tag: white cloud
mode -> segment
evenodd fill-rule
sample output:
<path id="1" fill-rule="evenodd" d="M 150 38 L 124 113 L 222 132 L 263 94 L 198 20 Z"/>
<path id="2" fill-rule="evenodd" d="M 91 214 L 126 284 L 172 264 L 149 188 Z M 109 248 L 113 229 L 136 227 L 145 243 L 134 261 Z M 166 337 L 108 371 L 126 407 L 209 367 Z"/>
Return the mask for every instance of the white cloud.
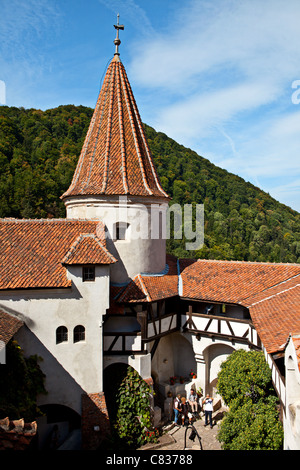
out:
<path id="1" fill-rule="evenodd" d="M 182 100 L 175 104 L 171 104 L 158 112 L 156 127 L 164 129 L 167 134 L 176 134 L 180 140 L 186 142 L 191 139 L 207 137 L 216 128 L 235 119 L 238 114 L 242 112 L 248 112 L 266 104 L 276 96 L 278 89 L 262 82 L 244 83 L 237 85 L 218 89 L 210 93 L 196 94 L 186 100 Z"/>
<path id="2" fill-rule="evenodd" d="M 175 28 L 164 35 L 156 36 L 150 43 L 148 38 L 141 43 L 131 70 L 137 80 L 148 86 L 162 86 L 168 89 L 173 86 L 186 86 L 186 80 L 192 79 L 209 72 L 217 73 L 222 68 L 222 76 L 226 68 L 242 76 L 259 78 L 257 76 L 273 77 L 272 81 L 280 78 L 298 70 L 297 62 L 299 38 L 298 18 L 300 13 L 300 4 L 295 1 L 289 3 L 290 9 L 283 0 L 263 1 L 254 0 L 241 2 L 235 1 L 217 2 L 212 6 L 211 2 L 191 1 L 184 6 L 178 13 L 178 20 Z"/>
<path id="3" fill-rule="evenodd" d="M 152 42 L 149 38 L 141 43 L 129 68 L 130 76 L 139 87 L 146 89 L 151 96 L 157 97 L 152 104 L 152 120 L 149 124 L 219 165 L 253 182 L 266 190 L 278 187 L 278 177 L 286 178 L 293 174 L 292 182 L 282 183 L 282 188 L 290 188 L 291 183 L 296 193 L 298 185 L 293 183 L 300 175 L 299 153 L 300 147 L 300 118 L 298 110 L 292 103 L 293 81 L 300 79 L 299 58 L 300 31 L 299 27 L 300 3 L 296 0 L 285 1 L 281 0 L 246 0 L 242 2 L 237 0 L 215 1 L 190 0 L 176 12 L 176 21 L 170 24 L 167 33 L 154 36 Z M 294 191 L 290 199 L 290 206 L 294 204 L 296 197 Z"/>
<path id="4" fill-rule="evenodd" d="M 50 69 L 51 62 L 55 59 L 47 54 L 48 46 L 50 47 L 55 41 L 55 36 L 60 26 L 60 14 L 54 3 L 46 0 L 12 0 L 1 3 L 0 27 L 0 46 L 1 50 L 0 59 L 0 78 L 6 82 L 7 104 L 28 107 L 32 107 L 32 97 L 35 96 L 40 85 L 45 79 L 44 73 Z"/>

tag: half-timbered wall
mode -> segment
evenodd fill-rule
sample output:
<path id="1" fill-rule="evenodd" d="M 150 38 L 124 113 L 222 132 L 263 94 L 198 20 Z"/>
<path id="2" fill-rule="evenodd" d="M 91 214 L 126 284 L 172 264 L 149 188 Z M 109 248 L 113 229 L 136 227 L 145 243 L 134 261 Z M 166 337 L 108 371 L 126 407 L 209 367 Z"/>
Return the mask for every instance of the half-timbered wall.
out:
<path id="1" fill-rule="evenodd" d="M 221 364 L 233 350 L 240 348 L 247 349 L 261 349 L 260 340 L 250 319 L 248 311 L 242 307 L 233 305 L 211 304 L 203 302 L 193 302 L 178 300 L 177 304 L 175 301 L 145 304 L 132 308 L 130 313 L 122 317 L 111 317 L 106 321 L 104 329 L 104 355 L 106 363 L 120 360 L 129 362 L 138 356 L 145 362 L 149 359 L 151 372 L 157 381 L 165 383 L 172 376 L 188 376 L 191 368 L 197 373 L 199 385 L 206 391 L 212 393 Z"/>

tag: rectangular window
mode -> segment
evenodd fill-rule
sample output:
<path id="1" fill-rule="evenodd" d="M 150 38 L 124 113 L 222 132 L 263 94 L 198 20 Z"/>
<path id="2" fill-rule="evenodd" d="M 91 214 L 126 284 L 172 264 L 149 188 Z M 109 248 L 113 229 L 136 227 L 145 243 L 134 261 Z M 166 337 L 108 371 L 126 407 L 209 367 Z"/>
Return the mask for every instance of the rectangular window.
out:
<path id="1" fill-rule="evenodd" d="M 83 269 L 83 273 L 82 278 L 83 276 L 83 282 L 90 281 L 95 281 L 95 266 L 84 266 Z"/>
<path id="2" fill-rule="evenodd" d="M 115 224 L 115 229 L 116 235 L 115 233 L 116 239 L 117 240 L 125 240 L 126 238 L 126 232 L 128 228 L 129 224 L 125 222 L 119 222 Z"/>

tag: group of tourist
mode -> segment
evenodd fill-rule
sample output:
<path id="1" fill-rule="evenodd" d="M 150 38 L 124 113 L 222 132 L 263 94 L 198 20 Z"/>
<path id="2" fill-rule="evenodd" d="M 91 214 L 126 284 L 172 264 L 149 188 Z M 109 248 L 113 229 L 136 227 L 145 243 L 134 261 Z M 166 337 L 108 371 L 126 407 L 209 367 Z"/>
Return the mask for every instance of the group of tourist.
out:
<path id="1" fill-rule="evenodd" d="M 191 389 L 188 398 L 184 397 L 179 394 L 175 397 L 173 406 L 174 414 L 174 424 L 179 425 L 180 417 L 182 425 L 192 424 L 192 423 L 196 416 L 199 416 L 198 411 L 199 404 L 197 398 L 197 396 L 194 389 Z M 213 427 L 212 422 L 213 400 L 208 393 L 206 397 L 203 401 L 202 405 L 204 410 L 205 416 L 205 425 L 206 427 L 209 423 L 211 428 Z"/>

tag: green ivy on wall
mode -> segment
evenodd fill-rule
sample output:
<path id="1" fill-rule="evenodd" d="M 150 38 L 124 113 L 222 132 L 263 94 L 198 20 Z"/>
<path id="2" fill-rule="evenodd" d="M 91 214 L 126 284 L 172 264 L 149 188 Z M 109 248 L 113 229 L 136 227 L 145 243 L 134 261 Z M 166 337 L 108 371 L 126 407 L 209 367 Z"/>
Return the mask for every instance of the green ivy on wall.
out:
<path id="1" fill-rule="evenodd" d="M 22 418 L 28 422 L 35 420 L 37 416 L 42 414 L 37 406 L 37 395 L 47 393 L 44 386 L 44 382 L 45 376 L 41 370 L 38 363 L 42 359 L 35 355 L 28 358 L 24 357 L 23 351 L 16 341 L 10 341 L 6 347 L 6 364 L 0 366 L 0 418 L 8 417 L 11 419 L 18 419 Z"/>
<path id="2" fill-rule="evenodd" d="M 150 395 L 152 392 L 150 387 L 130 365 L 127 370 L 127 374 L 123 380 L 119 388 L 116 401 L 118 409 L 116 417 L 116 421 L 114 427 L 120 440 L 129 448 L 137 448 L 148 442 L 156 442 L 159 433 L 153 427 L 151 419 Z"/>

